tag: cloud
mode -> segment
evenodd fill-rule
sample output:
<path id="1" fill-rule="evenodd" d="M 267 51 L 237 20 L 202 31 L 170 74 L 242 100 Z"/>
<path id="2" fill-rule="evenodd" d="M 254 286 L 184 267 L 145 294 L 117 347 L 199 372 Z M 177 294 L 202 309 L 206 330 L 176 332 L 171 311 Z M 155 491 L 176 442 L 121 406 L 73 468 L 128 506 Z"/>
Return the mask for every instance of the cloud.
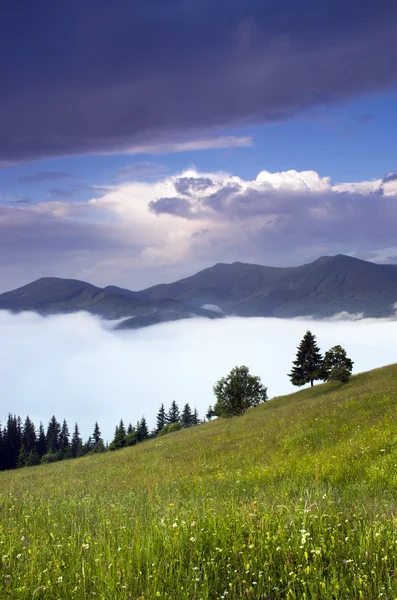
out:
<path id="1" fill-rule="evenodd" d="M 188 201 L 182 198 L 174 197 L 164 197 L 149 203 L 149 209 L 156 214 L 166 214 L 179 216 L 187 218 L 191 216 L 191 209 L 190 205 Z"/>
<path id="2" fill-rule="evenodd" d="M 52 196 L 63 198 L 70 198 L 74 196 L 75 194 L 73 190 L 55 187 L 53 188 L 48 189 L 48 193 Z"/>
<path id="3" fill-rule="evenodd" d="M 324 255 L 344 253 L 383 262 L 397 253 L 397 181 L 392 177 L 370 181 L 334 183 L 331 178 L 312 171 L 261 172 L 251 181 L 223 172 L 199 172 L 193 167 L 183 172 L 153 181 L 138 180 L 119 183 L 84 201 L 73 202 L 62 198 L 26 206 L 10 203 L 0 209 L 0 278 L 3 290 L 12 288 L 37 276 L 53 275 L 86 279 L 98 285 L 114 284 L 137 289 L 187 276 L 214 263 L 239 261 L 278 266 L 292 266 L 305 263 Z"/>
<path id="4" fill-rule="evenodd" d="M 60 180 L 65 179 L 72 179 L 73 177 L 71 174 L 63 172 L 57 171 L 40 171 L 27 175 L 19 177 L 15 180 L 21 183 L 44 183 L 50 181 Z"/>
<path id="5" fill-rule="evenodd" d="M 145 145 L 139 145 L 129 148 L 124 148 L 124 153 L 132 155 L 137 154 L 163 154 L 193 151 L 209 150 L 226 148 L 249 147 L 253 145 L 253 137 L 223 136 L 218 137 L 200 139 L 168 141 Z"/>
<path id="6" fill-rule="evenodd" d="M 0 103 L 0 162 L 7 164 L 17 160 L 90 152 L 170 152 L 219 146 L 216 139 L 224 129 L 249 123 L 281 121 L 312 107 L 349 100 L 358 95 L 389 90 L 397 85 L 397 4 L 389 0 L 367 0 L 364 11 L 360 1 L 325 0 L 316 4 L 309 0 L 290 4 L 288 11 L 284 3 L 225 0 L 210 4 L 201 0 L 148 0 L 144 3 L 121 2 L 115 11 L 114 5 L 94 1 L 55 3 L 46 0 L 40 3 L 25 3 L 23 20 L 17 6 L 10 6 L 2 13 L 0 42 L 1 56 L 13 59 L 2 61 L 3 88 Z M 16 47 L 29 49 L 25 52 L 13 52 Z M 232 138 L 221 147 L 234 145 Z M 188 142 L 202 138 L 204 142 Z M 57 30 L 57 36 L 47 34 Z"/>
<path id="7" fill-rule="evenodd" d="M 198 192 L 202 192 L 208 188 L 213 186 L 213 182 L 210 178 L 206 177 L 179 177 L 175 182 L 175 188 L 178 193 L 185 196 L 192 196 L 193 193 Z"/>
<path id="8" fill-rule="evenodd" d="M 155 417 L 162 401 L 168 409 L 173 399 L 181 406 L 188 401 L 203 416 L 214 399 L 211 386 L 236 365 L 247 364 L 252 373 L 260 376 L 266 386 L 270 397 L 295 391 L 288 377 L 298 344 L 307 329 L 313 331 L 323 352 L 340 343 L 354 362 L 354 373 L 395 362 L 396 321 L 328 321 L 226 318 L 218 321 L 196 319 L 150 327 L 142 330 L 116 333 L 109 329 L 109 324 L 84 313 L 43 318 L 31 313 L 15 315 L 0 311 L 2 342 L 0 349 L 0 419 L 3 424 L 9 412 L 30 416 L 37 426 L 41 419 L 46 425 L 53 414 L 60 420 L 67 419 L 70 430 L 78 422 L 85 439 L 90 435 L 97 419 L 105 438 L 110 441 L 120 418 L 133 424 L 145 414 L 151 428 L 155 426 Z"/>

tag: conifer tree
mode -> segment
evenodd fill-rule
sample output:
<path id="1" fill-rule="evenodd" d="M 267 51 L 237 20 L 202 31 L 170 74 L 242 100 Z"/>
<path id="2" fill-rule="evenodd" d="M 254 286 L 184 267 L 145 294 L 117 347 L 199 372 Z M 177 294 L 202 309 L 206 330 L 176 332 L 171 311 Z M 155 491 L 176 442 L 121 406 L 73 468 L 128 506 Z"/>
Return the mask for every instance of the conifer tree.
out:
<path id="1" fill-rule="evenodd" d="M 193 425 L 193 415 L 190 407 L 188 403 L 186 403 L 183 408 L 181 419 L 181 421 L 184 427 L 189 427 Z"/>
<path id="2" fill-rule="evenodd" d="M 137 439 L 139 442 L 143 441 L 149 437 L 149 431 L 145 417 L 142 417 L 141 421 L 138 422 L 137 425 L 136 429 Z"/>
<path id="3" fill-rule="evenodd" d="M 114 438 L 111 444 L 112 449 L 119 449 L 125 446 L 126 446 L 126 432 L 124 424 L 122 419 L 121 419 L 119 424 L 115 429 L 115 433 Z"/>
<path id="4" fill-rule="evenodd" d="M 156 418 L 156 433 L 158 434 L 166 424 L 167 422 L 166 412 L 165 410 L 164 403 L 162 403 Z"/>
<path id="5" fill-rule="evenodd" d="M 4 468 L 3 466 L 4 454 L 4 445 L 3 432 L 1 426 L 1 422 L 0 424 L 0 470 L 1 472 Z"/>
<path id="6" fill-rule="evenodd" d="M 47 443 L 47 453 L 55 454 L 59 451 L 60 435 L 61 427 L 55 416 L 52 416 L 48 424 L 46 437 Z"/>
<path id="7" fill-rule="evenodd" d="M 166 419 L 166 423 L 168 424 L 177 423 L 181 420 L 179 408 L 175 401 L 173 401 L 171 405 L 171 407 L 167 415 Z"/>
<path id="8" fill-rule="evenodd" d="M 198 413 L 196 406 L 193 412 L 192 419 L 192 425 L 198 425 L 200 424 L 200 420 L 198 414 Z"/>
<path id="9" fill-rule="evenodd" d="M 72 436 L 70 453 L 72 458 L 80 457 L 83 453 L 83 442 L 79 432 L 79 428 L 77 423 L 75 423 L 74 431 Z"/>
<path id="10" fill-rule="evenodd" d="M 19 467 L 28 466 L 32 466 L 39 463 L 39 456 L 37 452 L 36 445 L 37 444 L 35 427 L 29 416 L 27 416 L 24 423 L 22 431 L 22 436 L 20 452 L 19 451 L 18 465 Z"/>
<path id="11" fill-rule="evenodd" d="M 42 422 L 40 422 L 38 435 L 37 438 L 37 447 L 36 447 L 39 458 L 40 458 L 45 455 L 47 451 L 47 447 L 45 431 Z"/>
<path id="12" fill-rule="evenodd" d="M 301 387 L 300 386 L 310 383 L 312 387 L 315 380 L 319 380 L 323 378 L 323 359 L 317 344 L 315 336 L 309 331 L 307 331 L 300 343 L 297 350 L 296 359 L 293 363 L 293 367 L 289 376 L 293 385 Z"/>
<path id="13" fill-rule="evenodd" d="M 67 423 L 65 419 L 64 418 L 63 422 L 59 437 L 59 447 L 60 457 L 63 458 L 67 457 L 70 451 L 69 432 Z"/>
<path id="14" fill-rule="evenodd" d="M 136 444 L 138 440 L 137 437 L 137 432 L 135 426 L 134 428 L 130 422 L 127 432 L 126 441 L 126 446 L 132 446 Z"/>
<path id="15" fill-rule="evenodd" d="M 3 448 L 5 469 L 12 469 L 16 468 L 22 443 L 22 430 L 21 419 L 10 413 L 8 416 L 3 438 Z"/>
<path id="16" fill-rule="evenodd" d="M 95 424 L 93 433 L 91 437 L 92 445 L 92 451 L 96 453 L 98 452 L 102 452 L 105 450 L 104 443 L 102 438 L 100 429 L 97 421 Z"/>

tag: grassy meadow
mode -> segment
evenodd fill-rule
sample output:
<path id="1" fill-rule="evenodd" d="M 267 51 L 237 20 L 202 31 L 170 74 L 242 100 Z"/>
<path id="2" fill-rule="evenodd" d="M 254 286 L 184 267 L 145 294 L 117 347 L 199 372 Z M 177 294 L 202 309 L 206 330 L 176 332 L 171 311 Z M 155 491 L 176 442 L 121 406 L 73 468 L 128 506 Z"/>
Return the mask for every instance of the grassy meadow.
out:
<path id="1" fill-rule="evenodd" d="M 218 420 L 158 438 L 124 450 L 0 474 L 0 599 L 139 599 L 168 598 L 172 600 L 219 599 L 397 599 L 397 364 L 353 377 L 347 385 L 328 383 L 271 401 L 248 411 L 243 417 Z"/>

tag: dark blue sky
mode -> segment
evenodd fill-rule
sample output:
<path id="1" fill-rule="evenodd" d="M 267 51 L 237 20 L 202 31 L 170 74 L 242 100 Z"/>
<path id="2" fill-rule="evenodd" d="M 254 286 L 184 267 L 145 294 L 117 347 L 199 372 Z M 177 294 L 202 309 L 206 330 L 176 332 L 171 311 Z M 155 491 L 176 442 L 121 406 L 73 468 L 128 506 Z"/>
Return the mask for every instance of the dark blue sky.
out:
<path id="1" fill-rule="evenodd" d="M 344 252 L 377 260 L 394 260 L 397 244 L 391 225 L 397 225 L 393 189 L 381 183 L 386 174 L 397 170 L 397 3 L 388 0 L 350 1 L 169 0 L 56 2 L 3 0 L 0 5 L 0 269 L 3 290 L 42 275 L 62 275 L 135 287 L 184 275 L 219 260 L 246 260 L 270 264 L 290 264 L 318 257 L 318 253 Z M 205 192 L 197 190 L 194 200 L 179 194 L 175 177 L 189 168 L 194 177 L 211 179 L 214 185 Z M 178 197 L 175 207 L 191 203 L 187 214 L 157 214 L 151 209 L 158 200 Z M 215 215 L 202 210 L 210 205 L 200 195 L 221 193 L 229 199 Z M 292 228 L 297 203 L 306 219 L 317 219 L 301 235 Z M 294 170 L 295 176 L 262 176 L 260 188 L 254 183 L 259 172 L 279 173 Z M 252 215 L 252 190 L 261 197 L 260 224 L 257 201 Z M 239 207 L 239 240 L 235 235 L 236 202 Z M 338 188 L 336 184 L 355 182 L 356 187 Z M 321 177 L 301 175 L 301 171 L 314 171 Z M 350 234 L 353 213 L 357 234 Z M 294 202 L 289 196 L 300 191 Z"/>

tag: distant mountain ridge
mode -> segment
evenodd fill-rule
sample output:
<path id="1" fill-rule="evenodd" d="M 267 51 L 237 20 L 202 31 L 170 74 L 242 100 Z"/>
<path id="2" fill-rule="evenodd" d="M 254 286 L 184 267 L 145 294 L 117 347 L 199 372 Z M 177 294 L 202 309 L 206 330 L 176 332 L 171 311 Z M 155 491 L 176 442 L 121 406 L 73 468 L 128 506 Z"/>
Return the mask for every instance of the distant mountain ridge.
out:
<path id="1" fill-rule="evenodd" d="M 231 264 L 220 263 L 174 283 L 156 285 L 141 291 L 133 291 L 115 286 L 101 288 L 82 281 L 58 278 L 42 278 L 19 288 L 0 295 L 0 308 L 14 312 L 33 311 L 43 315 L 71 313 L 83 310 L 108 319 L 124 319 L 117 328 L 136 328 L 152 324 L 198 316 L 214 319 L 230 315 L 249 317 L 258 316 L 288 318 L 301 316 L 328 317 L 341 312 L 360 313 L 364 316 L 379 317 L 393 314 L 397 296 L 397 265 L 380 265 L 339 254 L 335 256 L 324 256 L 311 263 L 297 267 L 278 268 L 237 262 Z"/>

